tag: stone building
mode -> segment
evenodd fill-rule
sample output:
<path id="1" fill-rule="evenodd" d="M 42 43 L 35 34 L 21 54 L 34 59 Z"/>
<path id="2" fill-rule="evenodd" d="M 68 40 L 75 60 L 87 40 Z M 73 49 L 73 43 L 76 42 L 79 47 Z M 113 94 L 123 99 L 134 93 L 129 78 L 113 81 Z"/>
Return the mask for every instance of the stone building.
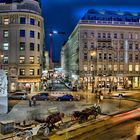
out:
<path id="1" fill-rule="evenodd" d="M 68 75 L 71 80 L 73 76 L 79 81 L 81 86 L 83 84 L 89 87 L 93 82 L 95 87 L 109 87 L 113 88 L 114 86 L 128 88 L 140 88 L 140 13 L 116 11 L 98 10 L 89 10 L 82 18 L 77 25 L 74 30 L 69 37 L 68 41 L 66 43 L 63 47 L 62 50 L 64 66 L 66 75 Z"/>
<path id="2" fill-rule="evenodd" d="M 17 89 L 21 89 L 30 90 L 34 91 L 39 89 L 40 80 L 42 69 L 42 56 L 44 41 L 44 30 L 43 19 L 41 15 L 41 9 L 39 4 L 37 0 L 22 0 L 18 1 L 14 0 L 13 2 L 9 3 L 1 3 L 0 6 L 0 51 L 2 55 L 1 54 L 0 61 L 0 67 L 5 70 L 8 76 L 9 87 L 9 91 L 13 91 Z"/>

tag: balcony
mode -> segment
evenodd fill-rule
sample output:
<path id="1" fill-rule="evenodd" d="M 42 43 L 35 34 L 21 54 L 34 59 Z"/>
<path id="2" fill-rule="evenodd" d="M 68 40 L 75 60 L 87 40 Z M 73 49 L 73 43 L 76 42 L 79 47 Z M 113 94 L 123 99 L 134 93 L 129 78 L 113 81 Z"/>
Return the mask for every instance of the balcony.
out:
<path id="1" fill-rule="evenodd" d="M 138 22 L 132 22 L 118 21 L 108 21 L 94 20 L 80 20 L 79 24 L 89 24 L 102 25 L 111 25 L 124 26 L 140 26 L 140 23 Z"/>

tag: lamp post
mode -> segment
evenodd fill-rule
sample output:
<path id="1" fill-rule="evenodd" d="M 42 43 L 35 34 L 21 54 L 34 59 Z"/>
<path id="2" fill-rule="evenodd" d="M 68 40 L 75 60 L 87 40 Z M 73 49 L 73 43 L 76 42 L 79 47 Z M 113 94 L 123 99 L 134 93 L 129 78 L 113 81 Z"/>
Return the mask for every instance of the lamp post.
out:
<path id="1" fill-rule="evenodd" d="M 66 33 L 64 32 L 59 32 L 55 30 L 54 30 L 50 32 L 49 31 L 50 41 L 50 69 L 52 69 L 52 56 L 53 52 L 52 48 L 53 44 L 53 35 L 55 34 L 59 34 L 64 35 Z"/>
<path id="2" fill-rule="evenodd" d="M 95 79 L 95 70 L 97 69 L 94 69 L 95 64 L 93 67 L 93 62 L 91 67 L 92 67 L 92 93 L 94 93 L 94 89 Z M 94 60 L 96 57 L 96 51 L 92 51 L 91 54 L 91 56 L 93 60 L 94 62 Z"/>

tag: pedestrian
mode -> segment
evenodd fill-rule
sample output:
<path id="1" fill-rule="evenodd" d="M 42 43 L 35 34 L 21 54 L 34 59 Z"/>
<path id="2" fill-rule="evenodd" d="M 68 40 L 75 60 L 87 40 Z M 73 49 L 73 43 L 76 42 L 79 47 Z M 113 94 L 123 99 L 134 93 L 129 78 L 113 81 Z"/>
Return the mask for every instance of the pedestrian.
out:
<path id="1" fill-rule="evenodd" d="M 32 102 L 30 98 L 29 100 L 29 107 L 33 106 L 32 105 Z"/>
<path id="2" fill-rule="evenodd" d="M 33 106 L 36 106 L 36 98 L 33 98 Z"/>

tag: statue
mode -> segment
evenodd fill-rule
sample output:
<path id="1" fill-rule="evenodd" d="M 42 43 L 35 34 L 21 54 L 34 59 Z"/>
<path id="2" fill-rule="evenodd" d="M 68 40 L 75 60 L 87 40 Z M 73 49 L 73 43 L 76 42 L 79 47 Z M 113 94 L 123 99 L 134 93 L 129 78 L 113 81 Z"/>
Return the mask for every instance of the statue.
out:
<path id="1" fill-rule="evenodd" d="M 4 70 L 0 70 L 0 97 L 3 96 L 8 96 L 7 91 L 7 78 L 6 74 Z"/>

